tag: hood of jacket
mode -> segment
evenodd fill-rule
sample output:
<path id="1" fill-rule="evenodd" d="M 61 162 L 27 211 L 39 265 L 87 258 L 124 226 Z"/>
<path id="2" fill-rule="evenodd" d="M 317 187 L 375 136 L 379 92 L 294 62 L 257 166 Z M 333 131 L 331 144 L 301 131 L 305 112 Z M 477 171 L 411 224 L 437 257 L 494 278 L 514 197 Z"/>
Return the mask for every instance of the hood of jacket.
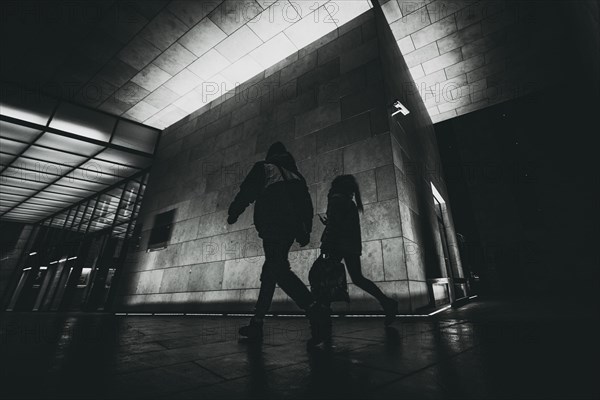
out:
<path id="1" fill-rule="evenodd" d="M 268 158 L 265 160 L 267 163 L 271 163 L 297 173 L 298 169 L 294 159 L 288 151 L 284 153 L 280 153 Z"/>

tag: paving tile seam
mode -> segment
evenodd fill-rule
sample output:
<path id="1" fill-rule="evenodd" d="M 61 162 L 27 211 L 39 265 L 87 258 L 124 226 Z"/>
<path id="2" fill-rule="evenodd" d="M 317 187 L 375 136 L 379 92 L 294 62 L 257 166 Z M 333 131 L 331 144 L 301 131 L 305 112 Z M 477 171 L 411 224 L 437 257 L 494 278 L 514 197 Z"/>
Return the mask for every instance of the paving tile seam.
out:
<path id="1" fill-rule="evenodd" d="M 161 365 L 148 364 L 148 363 L 143 361 L 137 360 L 129 360 L 131 361 L 138 362 L 149 365 L 149 368 L 138 369 L 134 371 L 125 372 L 121 373 L 116 373 L 113 375 L 121 375 L 144 371 L 154 369 L 158 369 L 167 367 L 171 367 L 177 365 L 193 362 L 196 362 L 193 360 L 189 360 L 178 362 Z M 223 354 L 218 356 L 200 359 L 200 360 L 204 360 L 226 356 L 234 354 L 242 353 L 245 351 L 238 351 L 240 352 L 235 352 Z"/>
<path id="2" fill-rule="evenodd" d="M 382 388 L 394 384 L 419 373 L 427 369 L 442 363 L 458 356 L 469 351 L 474 349 L 480 345 L 476 345 L 457 353 L 433 363 L 403 375 L 399 379 L 383 384 L 378 388 Z M 368 367 L 370 368 L 387 372 L 391 372 L 388 370 L 382 369 L 375 367 Z M 396 372 L 397 376 L 399 374 Z"/>

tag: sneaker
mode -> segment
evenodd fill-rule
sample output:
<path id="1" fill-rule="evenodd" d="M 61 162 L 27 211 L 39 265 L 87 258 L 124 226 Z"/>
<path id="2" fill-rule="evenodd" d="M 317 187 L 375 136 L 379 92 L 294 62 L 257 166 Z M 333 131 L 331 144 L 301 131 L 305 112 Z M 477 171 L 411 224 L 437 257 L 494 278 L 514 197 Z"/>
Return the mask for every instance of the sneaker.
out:
<path id="1" fill-rule="evenodd" d="M 391 325 L 394 321 L 396 317 L 396 314 L 398 314 L 398 302 L 395 300 L 390 298 L 383 304 L 383 308 L 385 313 L 384 324 L 386 327 Z"/>
<path id="2" fill-rule="evenodd" d="M 240 335 L 245 337 L 251 340 L 258 340 L 262 339 L 263 335 L 263 326 L 262 321 L 258 323 L 255 319 L 251 319 L 249 325 L 240 327 L 238 331 Z"/>

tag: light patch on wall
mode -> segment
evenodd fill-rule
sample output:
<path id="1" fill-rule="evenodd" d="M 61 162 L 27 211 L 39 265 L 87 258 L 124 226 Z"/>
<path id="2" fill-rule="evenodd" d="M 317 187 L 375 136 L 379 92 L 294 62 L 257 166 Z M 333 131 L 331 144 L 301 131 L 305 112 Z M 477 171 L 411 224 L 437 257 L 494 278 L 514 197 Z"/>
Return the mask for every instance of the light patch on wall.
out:
<path id="1" fill-rule="evenodd" d="M 446 203 L 444 199 L 437 189 L 433 183 L 430 183 L 431 185 L 432 192 L 434 197 L 440 204 L 444 204 Z"/>

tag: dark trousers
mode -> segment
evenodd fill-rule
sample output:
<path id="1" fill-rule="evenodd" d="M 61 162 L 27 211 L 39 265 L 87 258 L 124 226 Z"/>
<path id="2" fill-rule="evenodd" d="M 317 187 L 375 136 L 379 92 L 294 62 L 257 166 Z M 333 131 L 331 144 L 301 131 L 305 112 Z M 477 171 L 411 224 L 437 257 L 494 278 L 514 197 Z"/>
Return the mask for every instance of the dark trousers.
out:
<path id="1" fill-rule="evenodd" d="M 265 262 L 263 266 L 261 277 L 261 285 L 255 311 L 255 318 L 263 318 L 270 308 L 276 285 L 277 285 L 301 308 L 305 310 L 313 301 L 311 294 L 304 284 L 291 269 L 288 259 L 288 254 L 294 239 L 281 239 L 263 239 L 263 245 L 265 256 Z"/>
<path id="2" fill-rule="evenodd" d="M 370 280 L 365 277 L 362 273 L 360 258 L 360 255 L 356 254 L 345 254 L 343 257 L 347 270 L 353 283 L 358 287 L 377 299 L 382 306 L 389 298 Z"/>
<path id="3" fill-rule="evenodd" d="M 365 277 L 362 273 L 362 269 L 360 259 L 360 255 L 356 254 L 349 254 L 348 253 L 341 255 L 334 255 L 333 257 L 343 260 L 349 275 L 352 281 L 355 285 L 369 294 L 376 298 L 383 307 L 386 301 L 390 300 L 373 282 Z M 322 301 L 321 303 L 329 307 L 329 301 Z"/>

